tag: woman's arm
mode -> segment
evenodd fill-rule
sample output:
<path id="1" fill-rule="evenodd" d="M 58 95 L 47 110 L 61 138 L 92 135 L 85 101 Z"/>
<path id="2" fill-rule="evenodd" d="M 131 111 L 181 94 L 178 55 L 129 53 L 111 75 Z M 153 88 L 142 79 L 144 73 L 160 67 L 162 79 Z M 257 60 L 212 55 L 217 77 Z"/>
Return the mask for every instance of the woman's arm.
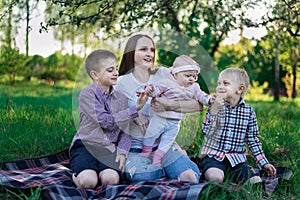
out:
<path id="1" fill-rule="evenodd" d="M 203 111 L 203 105 L 198 101 L 193 99 L 189 100 L 185 100 L 181 101 L 172 100 L 162 96 L 163 97 L 155 98 L 154 98 L 151 105 L 153 110 L 156 112 L 171 111 L 179 112 L 184 113 L 189 113 Z"/>

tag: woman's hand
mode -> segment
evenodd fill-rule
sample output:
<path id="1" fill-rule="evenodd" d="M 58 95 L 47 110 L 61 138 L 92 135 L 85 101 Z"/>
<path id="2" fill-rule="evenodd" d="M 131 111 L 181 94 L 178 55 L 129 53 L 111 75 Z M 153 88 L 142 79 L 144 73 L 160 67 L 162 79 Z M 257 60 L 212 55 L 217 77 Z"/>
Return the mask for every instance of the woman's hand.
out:
<path id="1" fill-rule="evenodd" d="M 203 105 L 196 100 L 195 99 L 178 101 L 166 98 L 165 96 L 162 96 L 158 98 L 152 98 L 151 106 L 153 110 L 153 111 L 157 112 L 172 111 L 183 113 L 187 113 L 198 112 L 203 110 Z"/>
<path id="2" fill-rule="evenodd" d="M 267 164 L 263 166 L 263 170 L 269 175 L 267 176 L 272 176 L 272 177 L 276 175 L 276 168 L 271 164 Z"/>
<path id="3" fill-rule="evenodd" d="M 117 163 L 119 163 L 119 171 L 120 169 L 123 173 L 125 171 L 125 167 L 126 157 L 124 154 L 119 154 L 121 155 L 117 155 L 115 161 Z"/>
<path id="4" fill-rule="evenodd" d="M 151 106 L 153 111 L 156 112 L 163 112 L 169 110 L 171 110 L 169 106 L 169 104 L 173 103 L 174 105 L 176 102 L 174 100 L 168 99 L 165 97 L 163 96 L 158 98 L 156 97 L 157 98 L 152 98 Z"/>

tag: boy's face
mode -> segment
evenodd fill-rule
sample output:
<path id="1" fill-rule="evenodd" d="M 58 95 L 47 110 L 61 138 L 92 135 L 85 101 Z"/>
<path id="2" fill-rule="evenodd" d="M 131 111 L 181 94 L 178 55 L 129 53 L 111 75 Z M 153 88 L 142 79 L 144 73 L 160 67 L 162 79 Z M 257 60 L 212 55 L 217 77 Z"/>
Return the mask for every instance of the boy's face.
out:
<path id="1" fill-rule="evenodd" d="M 98 72 L 94 71 L 93 70 L 94 76 L 94 82 L 96 82 L 99 86 L 108 91 L 112 85 L 116 85 L 119 73 L 118 74 L 116 59 L 112 58 L 108 58 L 102 61 L 104 63 L 102 67 L 98 67 L 100 68 Z"/>
<path id="2" fill-rule="evenodd" d="M 228 74 L 220 74 L 219 78 L 218 79 L 218 85 L 216 89 L 217 95 L 220 95 L 224 97 L 224 100 L 230 103 L 232 101 L 234 102 L 242 97 L 242 93 L 244 89 L 244 86 L 243 86 L 235 81 L 234 81 L 233 77 Z"/>
<path id="3" fill-rule="evenodd" d="M 187 70 L 189 71 L 185 71 L 179 72 L 175 74 L 174 73 L 174 78 L 175 78 L 179 85 L 186 87 L 190 86 L 196 82 L 198 77 L 197 71 L 191 70 Z"/>

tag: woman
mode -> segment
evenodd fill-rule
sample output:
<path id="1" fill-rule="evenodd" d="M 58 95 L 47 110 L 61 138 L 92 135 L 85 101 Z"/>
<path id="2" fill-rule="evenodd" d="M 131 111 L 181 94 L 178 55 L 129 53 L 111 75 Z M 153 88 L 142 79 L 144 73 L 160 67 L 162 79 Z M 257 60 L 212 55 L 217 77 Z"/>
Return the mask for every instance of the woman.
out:
<path id="1" fill-rule="evenodd" d="M 126 165 L 127 176 L 131 181 L 150 180 L 154 180 L 166 176 L 173 179 L 177 179 L 194 183 L 198 182 L 200 176 L 200 172 L 196 164 L 192 162 L 186 154 L 182 150 L 175 141 L 172 146 L 165 155 L 162 160 L 162 167 L 152 164 L 152 161 L 148 158 L 138 154 L 142 152 L 143 135 L 148 124 L 151 101 L 150 97 L 146 104 L 139 112 L 141 117 L 136 121 L 131 123 L 129 132 L 132 137 L 132 142 Z M 155 62 L 155 44 L 150 36 L 139 34 L 131 37 L 127 42 L 121 62 L 119 72 L 120 75 L 116 88 L 125 94 L 130 99 L 129 106 L 132 106 L 136 100 L 138 92 L 144 89 L 147 85 L 169 77 L 171 76 L 169 69 L 164 67 L 156 68 L 154 64 Z M 196 100 L 180 101 L 171 101 L 161 97 L 152 102 L 152 109 L 160 110 L 169 110 L 186 113 L 191 112 L 201 111 L 202 107 Z M 157 150 L 153 147 L 153 151 Z"/>

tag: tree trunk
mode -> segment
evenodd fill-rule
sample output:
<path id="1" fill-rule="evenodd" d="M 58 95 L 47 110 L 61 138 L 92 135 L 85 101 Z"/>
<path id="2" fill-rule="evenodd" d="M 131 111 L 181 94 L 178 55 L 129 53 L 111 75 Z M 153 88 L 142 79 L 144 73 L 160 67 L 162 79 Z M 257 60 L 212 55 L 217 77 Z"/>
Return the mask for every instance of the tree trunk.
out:
<path id="1" fill-rule="evenodd" d="M 300 59 L 300 38 L 298 38 L 298 46 L 299 48 L 293 53 L 295 53 L 292 59 L 292 72 L 293 76 L 292 91 L 292 98 L 295 99 L 297 95 L 296 85 L 297 81 L 297 67 L 300 67 L 299 63 Z"/>
<path id="2" fill-rule="evenodd" d="M 297 95 L 296 87 L 297 73 L 297 64 L 296 66 L 292 66 L 293 81 L 292 86 L 292 98 L 295 99 Z"/>
<path id="3" fill-rule="evenodd" d="M 274 101 L 279 101 L 279 76 L 280 78 L 279 73 L 279 68 L 280 70 L 279 63 L 279 39 L 280 38 L 276 37 L 275 48 L 276 52 L 275 59 L 275 69 L 274 86 Z"/>
<path id="4" fill-rule="evenodd" d="M 26 57 L 30 56 L 29 55 L 29 36 L 30 28 L 29 26 L 30 16 L 29 1 L 30 0 L 26 0 Z"/>
<path id="5" fill-rule="evenodd" d="M 60 51 L 63 52 L 64 48 L 65 36 L 65 32 L 63 28 L 62 31 L 62 37 L 61 35 L 60 40 L 61 46 Z"/>
<path id="6" fill-rule="evenodd" d="M 9 48 L 11 49 L 12 47 L 12 9 L 13 3 L 11 3 L 13 2 L 9 3 L 10 8 L 9 9 L 9 14 L 7 23 L 8 21 L 8 23 L 6 35 L 6 42 Z"/>
<path id="7" fill-rule="evenodd" d="M 175 28 L 175 30 L 179 33 L 183 32 L 182 31 L 180 27 L 180 23 L 177 17 L 177 12 L 176 14 L 172 7 L 170 3 L 169 5 L 167 2 L 166 6 L 171 16 L 171 20 L 172 24 Z"/>
<path id="8" fill-rule="evenodd" d="M 215 55 L 215 54 L 217 51 L 219 47 L 220 43 L 222 40 L 224 32 L 222 32 L 222 33 L 219 38 L 218 38 L 214 44 L 210 53 L 210 55 L 213 59 Z"/>
<path id="9" fill-rule="evenodd" d="M 72 55 L 72 57 L 75 53 L 75 49 L 74 51 L 75 47 L 75 31 L 73 27 L 72 30 L 71 35 L 71 39 L 72 53 L 71 51 Z"/>

